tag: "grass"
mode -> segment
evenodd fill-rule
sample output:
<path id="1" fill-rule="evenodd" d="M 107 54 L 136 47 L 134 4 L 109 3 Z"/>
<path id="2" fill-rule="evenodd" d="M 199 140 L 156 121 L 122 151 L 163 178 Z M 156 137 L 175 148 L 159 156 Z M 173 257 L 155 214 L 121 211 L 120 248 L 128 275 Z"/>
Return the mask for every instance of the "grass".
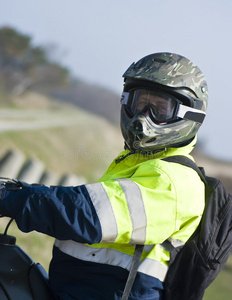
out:
<path id="1" fill-rule="evenodd" d="M 226 265 L 222 271 L 211 285 L 206 291 L 205 295 L 203 299 L 206 300 L 226 300 L 231 299 L 232 295 L 232 283 L 231 285 L 232 279 L 232 256 L 231 256 L 228 261 Z"/>

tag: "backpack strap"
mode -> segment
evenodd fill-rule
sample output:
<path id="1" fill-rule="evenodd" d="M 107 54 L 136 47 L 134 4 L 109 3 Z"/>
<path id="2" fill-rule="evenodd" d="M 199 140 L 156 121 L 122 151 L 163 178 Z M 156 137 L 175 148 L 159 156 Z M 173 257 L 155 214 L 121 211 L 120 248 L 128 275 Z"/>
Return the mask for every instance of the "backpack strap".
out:
<path id="1" fill-rule="evenodd" d="M 175 155 L 177 156 L 173 156 L 167 157 L 163 159 L 162 160 L 170 162 L 178 163 L 191 168 L 195 170 L 198 174 L 203 182 L 206 184 L 207 184 L 207 182 L 204 174 L 204 170 L 202 168 L 200 169 L 194 161 L 187 157 L 182 155 Z"/>
<path id="2" fill-rule="evenodd" d="M 136 276 L 139 265 L 141 261 L 142 252 L 143 252 L 144 245 L 136 245 L 132 262 L 129 274 L 127 280 L 124 290 L 121 300 L 127 300 L 128 298 L 132 287 Z"/>

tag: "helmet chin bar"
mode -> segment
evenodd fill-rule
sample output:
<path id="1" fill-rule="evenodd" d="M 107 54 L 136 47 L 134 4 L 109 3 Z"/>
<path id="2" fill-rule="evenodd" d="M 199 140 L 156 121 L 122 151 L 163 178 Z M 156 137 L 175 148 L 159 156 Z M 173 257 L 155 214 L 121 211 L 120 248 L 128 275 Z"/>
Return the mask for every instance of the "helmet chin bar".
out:
<path id="1" fill-rule="evenodd" d="M 147 127 L 150 122 L 158 129 L 160 126 L 160 130 L 162 131 L 162 126 L 153 123 L 150 119 L 150 118 L 141 113 L 137 114 L 138 118 L 136 116 L 136 120 L 132 121 L 127 131 L 127 137 L 125 140 L 125 145 L 127 149 L 134 153 L 151 154 L 159 152 L 164 150 L 165 146 L 157 149 L 151 149 L 161 132 L 160 132 L 156 132 L 154 136 L 150 136 L 146 134 L 146 128 L 144 132 L 144 128 Z M 155 128 L 152 129 L 155 130 Z"/>
<path id="2" fill-rule="evenodd" d="M 124 148 L 125 150 L 129 150 L 130 152 L 130 154 L 134 154 L 137 153 L 135 154 L 146 155 L 152 155 L 163 152 L 163 151 L 167 151 L 167 148 L 152 150 L 148 149 L 144 149 L 136 150 L 132 149 L 125 141 L 124 144 Z"/>
<path id="3" fill-rule="evenodd" d="M 122 105 L 121 112 L 121 130 L 124 138 L 125 144 L 125 149 L 131 150 L 131 153 L 154 154 L 158 152 L 162 151 L 167 148 L 172 148 L 181 147 L 189 143 L 193 139 L 197 132 L 201 124 L 191 120 L 182 119 L 180 118 L 175 122 L 162 125 L 156 124 L 152 121 L 148 115 L 144 114 L 137 114 L 133 117 L 128 116 L 127 110 L 125 105 Z"/>

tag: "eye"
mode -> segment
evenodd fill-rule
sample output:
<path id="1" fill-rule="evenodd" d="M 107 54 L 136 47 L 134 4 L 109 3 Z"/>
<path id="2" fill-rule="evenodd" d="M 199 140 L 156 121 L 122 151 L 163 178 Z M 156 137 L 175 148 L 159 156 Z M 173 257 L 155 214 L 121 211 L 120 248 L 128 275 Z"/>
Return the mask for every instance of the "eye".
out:
<path id="1" fill-rule="evenodd" d="M 147 102 L 147 97 L 143 95 L 141 96 L 140 96 L 137 102 L 137 111 L 139 111 L 143 110 L 145 106 L 146 106 L 148 101 Z"/>
<path id="2" fill-rule="evenodd" d="M 145 101 L 140 101 L 137 106 L 137 110 L 139 110 L 139 111 L 143 109 L 147 104 L 147 102 Z"/>
<path id="3" fill-rule="evenodd" d="M 168 107 L 164 105 L 157 105 L 158 111 L 161 112 L 167 112 L 168 111 Z"/>

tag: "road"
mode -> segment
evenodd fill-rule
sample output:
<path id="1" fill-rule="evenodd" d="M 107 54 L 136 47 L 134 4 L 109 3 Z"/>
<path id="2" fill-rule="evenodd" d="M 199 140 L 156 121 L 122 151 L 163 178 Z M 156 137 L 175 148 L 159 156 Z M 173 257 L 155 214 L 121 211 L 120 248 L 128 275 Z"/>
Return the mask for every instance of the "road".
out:
<path id="1" fill-rule="evenodd" d="M 68 126 L 77 124 L 81 121 L 80 118 L 84 120 L 84 116 L 82 114 L 78 114 L 76 110 L 40 110 L 36 109 L 36 110 L 12 109 L 0 109 L 0 132 L 10 131 L 27 130 L 34 130 L 47 128 Z"/>

